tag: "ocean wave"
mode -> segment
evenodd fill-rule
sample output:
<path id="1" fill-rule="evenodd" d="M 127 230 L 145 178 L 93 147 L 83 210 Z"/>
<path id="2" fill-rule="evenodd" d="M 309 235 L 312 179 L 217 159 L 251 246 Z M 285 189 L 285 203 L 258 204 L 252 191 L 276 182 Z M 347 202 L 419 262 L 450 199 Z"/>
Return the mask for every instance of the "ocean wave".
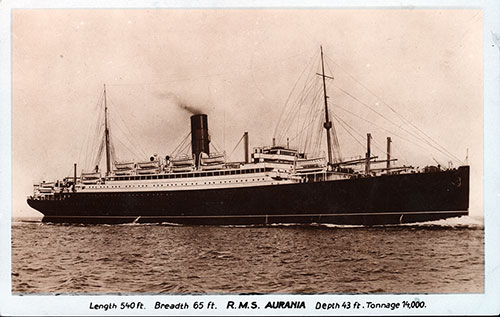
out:
<path id="1" fill-rule="evenodd" d="M 433 221 L 419 223 L 409 224 L 403 224 L 400 226 L 430 227 L 440 227 L 461 228 L 480 229 L 484 229 L 484 221 L 482 217 L 474 216 L 465 216 L 458 218 L 452 218 Z"/>
<path id="2" fill-rule="evenodd" d="M 147 293 L 151 294 L 222 293 L 347 293 L 390 292 L 394 293 L 423 292 L 482 292 L 484 279 L 483 230 L 453 229 L 449 226 L 477 223 L 481 224 L 483 220 L 453 219 L 444 221 L 393 228 L 372 228 L 349 226 L 285 224 L 242 229 L 198 226 L 185 226 L 169 229 L 163 225 L 134 224 L 135 227 L 101 226 L 77 227 L 41 224 L 14 226 L 12 230 L 12 292 L 24 294 L 54 293 L 59 294 Z M 442 229 L 427 229 L 429 225 L 440 225 Z"/>
<path id="3" fill-rule="evenodd" d="M 368 226 L 374 228 L 379 227 L 403 227 L 426 228 L 442 228 L 465 229 L 484 229 L 484 219 L 480 216 L 464 216 L 462 217 L 415 223 L 393 224 Z M 32 225 L 47 225 L 70 226 L 148 226 L 166 226 L 179 227 L 186 226 L 183 224 L 166 222 L 158 223 L 142 223 L 134 222 L 119 224 L 82 224 L 60 223 L 42 223 L 40 219 L 15 219 L 12 223 L 13 226 Z M 231 228 L 242 228 L 265 227 L 314 227 L 337 228 L 343 228 L 347 229 L 354 228 L 366 228 L 367 226 L 363 225 L 352 225 L 336 224 L 314 223 L 308 224 L 300 223 L 272 223 L 268 224 L 234 225 L 199 225 L 201 226 Z"/>
<path id="4" fill-rule="evenodd" d="M 132 222 L 130 223 L 116 224 L 116 226 L 183 226 L 183 224 L 174 223 L 166 222 L 156 223 L 158 222 L 150 223 L 146 223 Z"/>

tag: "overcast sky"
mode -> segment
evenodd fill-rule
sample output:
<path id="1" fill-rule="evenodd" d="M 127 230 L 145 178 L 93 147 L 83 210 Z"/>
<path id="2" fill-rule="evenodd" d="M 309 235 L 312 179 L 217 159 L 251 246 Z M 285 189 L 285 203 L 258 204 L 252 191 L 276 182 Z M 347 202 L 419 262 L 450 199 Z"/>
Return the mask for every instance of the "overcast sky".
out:
<path id="1" fill-rule="evenodd" d="M 270 144 L 282 108 L 300 73 L 323 46 L 334 81 L 329 83 L 329 100 L 358 115 L 353 116 L 341 109 L 331 108 L 362 135 L 371 132 L 376 142 L 383 147 L 387 136 L 393 137 L 395 154 L 405 163 L 421 166 L 454 160 L 408 136 L 400 129 L 413 129 L 385 106 L 390 106 L 463 162 L 468 148 L 472 171 L 471 196 L 471 214 L 482 216 L 482 102 L 482 16 L 479 10 L 166 10 L 14 10 L 12 23 L 13 125 L 13 200 L 14 216 L 37 215 L 25 203 L 35 181 L 60 179 L 71 174 L 73 162 L 83 166 L 88 151 L 85 145 L 101 110 L 96 107 L 103 85 L 107 85 L 109 105 L 117 135 L 130 135 L 121 141 L 137 145 L 132 150 L 139 154 L 169 154 L 189 131 L 189 113 L 176 105 L 178 99 L 208 113 L 210 134 L 216 146 L 231 152 L 245 130 L 249 132 L 251 147 Z M 363 155 L 365 150 L 340 127 L 336 127 L 344 156 Z M 395 123 L 391 124 L 365 106 L 370 106 Z M 123 159 L 134 158 L 132 153 L 121 150 Z M 243 153 L 239 148 L 231 159 L 239 160 Z M 362 119 L 370 121 L 394 134 L 370 124 Z M 351 93 L 358 101 L 345 94 L 341 90 Z"/>

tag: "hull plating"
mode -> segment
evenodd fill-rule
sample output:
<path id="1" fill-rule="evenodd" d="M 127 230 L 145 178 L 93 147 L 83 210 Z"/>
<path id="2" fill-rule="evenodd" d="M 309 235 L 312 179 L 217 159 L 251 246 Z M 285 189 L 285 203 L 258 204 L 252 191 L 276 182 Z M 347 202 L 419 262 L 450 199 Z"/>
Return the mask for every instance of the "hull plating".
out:
<path id="1" fill-rule="evenodd" d="M 237 188 L 176 191 L 160 191 L 129 193 L 75 193 L 64 199 L 46 200 L 28 200 L 29 205 L 44 214 L 43 222 L 70 223 L 117 223 L 140 222 L 162 222 L 203 225 L 231 225 L 289 223 L 319 223 L 365 225 L 408 223 L 442 219 L 467 215 L 469 203 L 469 167 L 460 167 L 459 169 L 439 172 L 392 175 L 321 182 Z"/>

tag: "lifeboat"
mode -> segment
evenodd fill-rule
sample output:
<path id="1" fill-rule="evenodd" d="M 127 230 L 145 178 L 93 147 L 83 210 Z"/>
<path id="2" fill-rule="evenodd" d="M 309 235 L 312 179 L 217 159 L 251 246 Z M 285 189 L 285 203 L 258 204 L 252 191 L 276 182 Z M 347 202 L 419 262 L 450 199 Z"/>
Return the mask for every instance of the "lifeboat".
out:
<path id="1" fill-rule="evenodd" d="M 154 167 L 150 168 L 143 168 L 137 169 L 137 174 L 143 175 L 146 174 L 155 174 L 159 172 L 159 168 L 157 167 Z"/>
<path id="2" fill-rule="evenodd" d="M 225 164 L 225 153 L 215 153 L 207 155 L 204 152 L 201 156 L 201 165 Z"/>
<path id="3" fill-rule="evenodd" d="M 326 161 L 324 157 L 315 157 L 317 158 L 298 159 L 296 162 L 296 171 L 300 173 L 301 172 L 308 172 L 322 169 L 326 167 Z"/>
<path id="4" fill-rule="evenodd" d="M 147 161 L 139 162 L 137 163 L 140 170 L 141 169 L 146 169 L 159 168 L 160 164 L 159 160 L 150 160 L 152 161 Z"/>
<path id="5" fill-rule="evenodd" d="M 114 174 L 118 176 L 131 175 L 134 173 L 135 163 L 132 161 L 115 162 L 117 161 L 114 162 L 114 166 L 115 168 L 113 170 Z"/>
<path id="6" fill-rule="evenodd" d="M 82 172 L 81 175 L 81 179 L 83 184 L 96 184 L 101 178 L 101 176 L 99 172 Z"/>
<path id="7" fill-rule="evenodd" d="M 42 182 L 41 184 L 40 182 L 39 188 L 54 188 L 55 186 L 55 182 Z"/>
<path id="8" fill-rule="evenodd" d="M 38 192 L 47 194 L 49 193 L 53 193 L 55 185 L 55 182 L 46 183 L 44 182 L 45 183 L 40 183 L 40 185 L 36 188 L 38 191 Z"/>
<path id="9" fill-rule="evenodd" d="M 132 175 L 134 174 L 134 170 L 132 169 L 115 169 L 114 172 L 115 175 L 120 176 Z"/>
<path id="10" fill-rule="evenodd" d="M 194 170 L 194 165 L 189 165 L 191 166 L 173 166 L 171 169 L 171 171 L 175 173 L 182 172 L 190 172 Z"/>
<path id="11" fill-rule="evenodd" d="M 177 157 L 172 159 L 171 161 L 174 168 L 177 167 L 181 167 L 194 166 L 195 162 L 193 157 L 189 157 L 188 155 L 184 155 L 184 156 Z"/>
<path id="12" fill-rule="evenodd" d="M 222 169 L 224 166 L 225 165 L 221 163 L 221 164 L 202 165 L 200 166 L 201 170 L 213 170 Z"/>
<path id="13" fill-rule="evenodd" d="M 130 161 L 125 161 L 127 162 L 114 162 L 115 169 L 118 170 L 130 170 L 134 168 L 134 162 Z"/>

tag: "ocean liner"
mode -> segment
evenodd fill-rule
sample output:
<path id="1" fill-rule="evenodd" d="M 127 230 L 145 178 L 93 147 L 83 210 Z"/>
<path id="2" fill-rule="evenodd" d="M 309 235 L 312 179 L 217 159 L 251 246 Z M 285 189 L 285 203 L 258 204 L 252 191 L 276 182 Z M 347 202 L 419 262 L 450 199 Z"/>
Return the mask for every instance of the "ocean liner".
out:
<path id="1" fill-rule="evenodd" d="M 204 225 L 322 224 L 375 225 L 421 222 L 468 215 L 469 197 L 469 166 L 452 167 L 432 166 L 417 169 L 411 166 L 395 166 L 396 159 L 391 157 L 391 137 L 387 138 L 386 158 L 381 160 L 371 152 L 371 134 L 366 135 L 366 152 L 363 156 L 347 159 L 340 157 L 339 145 L 329 109 L 326 81 L 333 78 L 325 74 L 325 62 L 321 48 L 320 72 L 316 73 L 320 79 L 321 126 L 318 131 L 326 134 L 327 155 L 307 153 L 289 144 L 278 144 L 274 138 L 271 146 L 256 147 L 250 152 L 247 133 L 243 133 L 245 160 L 240 162 L 228 162 L 224 152 L 211 151 L 211 140 L 208 128 L 208 115 L 201 113 L 191 115 L 191 154 L 154 156 L 144 161 L 113 161 L 105 85 L 103 90 L 104 128 L 99 155 L 105 154 L 106 167 L 103 174 L 98 164 L 92 171 L 82 171 L 78 176 L 76 163 L 72 175 L 53 182 L 44 181 L 34 185 L 34 194 L 27 199 L 28 205 L 42 213 L 44 222 L 65 223 L 166 223 Z"/>

